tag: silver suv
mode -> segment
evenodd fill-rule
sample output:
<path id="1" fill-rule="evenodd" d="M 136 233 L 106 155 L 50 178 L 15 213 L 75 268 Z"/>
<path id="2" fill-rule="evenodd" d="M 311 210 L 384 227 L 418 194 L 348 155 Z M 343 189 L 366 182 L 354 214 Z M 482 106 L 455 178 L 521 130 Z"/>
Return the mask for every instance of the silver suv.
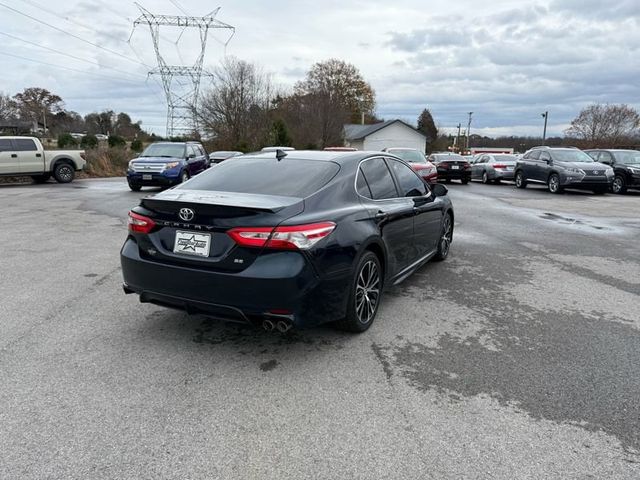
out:
<path id="1" fill-rule="evenodd" d="M 516 187 L 525 188 L 530 183 L 546 184 L 551 193 L 560 193 L 566 188 L 589 190 L 599 194 L 607 192 L 611 185 L 615 174 L 611 167 L 595 161 L 589 155 L 574 147 L 535 147 L 528 151 L 516 163 L 514 176 Z"/>

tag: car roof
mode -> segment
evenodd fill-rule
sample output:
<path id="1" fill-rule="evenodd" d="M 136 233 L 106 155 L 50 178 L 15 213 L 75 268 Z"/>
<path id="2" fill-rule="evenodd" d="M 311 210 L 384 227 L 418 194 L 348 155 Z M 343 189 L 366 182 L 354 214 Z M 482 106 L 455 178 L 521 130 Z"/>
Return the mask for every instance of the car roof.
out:
<path id="1" fill-rule="evenodd" d="M 375 156 L 383 156 L 385 152 L 373 151 L 351 151 L 345 152 L 341 151 L 297 150 L 284 151 L 285 155 L 282 160 L 305 160 L 326 161 L 338 163 L 342 165 L 352 162 L 359 162 L 364 159 Z M 277 152 L 253 152 L 243 155 L 247 158 L 274 158 Z"/>

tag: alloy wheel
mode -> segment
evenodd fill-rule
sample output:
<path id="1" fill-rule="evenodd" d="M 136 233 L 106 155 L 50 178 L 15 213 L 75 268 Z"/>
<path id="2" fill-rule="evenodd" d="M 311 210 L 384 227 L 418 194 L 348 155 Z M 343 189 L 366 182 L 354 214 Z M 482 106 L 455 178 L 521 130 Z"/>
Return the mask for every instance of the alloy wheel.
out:
<path id="1" fill-rule="evenodd" d="M 372 260 L 368 260 L 362 267 L 357 279 L 355 300 L 356 306 L 356 315 L 359 322 L 365 324 L 371 322 L 376 312 L 377 307 L 380 294 L 380 273 L 377 264 Z"/>
<path id="2" fill-rule="evenodd" d="M 58 170 L 58 177 L 65 182 L 70 182 L 73 178 L 73 170 L 68 166 L 67 165 L 60 167 Z"/>
<path id="3" fill-rule="evenodd" d="M 616 176 L 613 182 L 612 187 L 612 191 L 617 194 L 621 193 L 624 187 L 624 182 L 622 178 L 618 176 Z"/>
<path id="4" fill-rule="evenodd" d="M 559 190 L 560 185 L 559 184 L 559 178 L 558 176 L 554 174 L 549 179 L 548 183 L 549 191 L 552 193 L 557 193 Z"/>

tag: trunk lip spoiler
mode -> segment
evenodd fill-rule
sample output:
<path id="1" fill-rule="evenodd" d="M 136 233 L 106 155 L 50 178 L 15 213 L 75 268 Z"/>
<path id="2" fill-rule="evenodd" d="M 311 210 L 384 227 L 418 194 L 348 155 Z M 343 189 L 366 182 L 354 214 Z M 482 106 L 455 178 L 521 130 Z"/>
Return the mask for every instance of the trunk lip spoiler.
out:
<path id="1" fill-rule="evenodd" d="M 174 190 L 170 190 L 142 199 L 141 205 L 150 207 L 157 202 L 172 202 L 186 204 L 200 204 L 206 206 L 213 206 L 243 208 L 274 213 L 284 208 L 303 202 L 303 198 L 288 196 L 280 196 L 230 192 L 180 189 Z"/>

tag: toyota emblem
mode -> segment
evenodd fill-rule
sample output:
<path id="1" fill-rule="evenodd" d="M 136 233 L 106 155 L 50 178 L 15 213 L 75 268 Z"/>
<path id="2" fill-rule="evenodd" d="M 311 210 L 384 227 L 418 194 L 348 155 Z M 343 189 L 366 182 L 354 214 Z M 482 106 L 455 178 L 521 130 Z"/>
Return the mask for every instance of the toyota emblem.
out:
<path id="1" fill-rule="evenodd" d="M 195 211 L 189 208 L 181 208 L 179 212 L 179 216 L 182 220 L 187 221 L 192 221 L 195 215 Z"/>

